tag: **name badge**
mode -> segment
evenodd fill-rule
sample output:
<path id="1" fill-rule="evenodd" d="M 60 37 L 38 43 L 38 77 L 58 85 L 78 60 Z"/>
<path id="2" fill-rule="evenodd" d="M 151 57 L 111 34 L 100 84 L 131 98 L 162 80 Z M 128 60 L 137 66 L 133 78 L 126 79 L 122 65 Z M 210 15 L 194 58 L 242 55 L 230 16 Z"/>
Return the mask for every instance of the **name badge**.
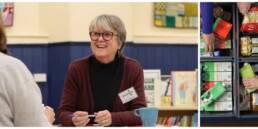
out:
<path id="1" fill-rule="evenodd" d="M 124 104 L 138 97 L 138 96 L 134 88 L 135 87 L 132 87 L 123 91 L 118 94 L 123 104 Z"/>

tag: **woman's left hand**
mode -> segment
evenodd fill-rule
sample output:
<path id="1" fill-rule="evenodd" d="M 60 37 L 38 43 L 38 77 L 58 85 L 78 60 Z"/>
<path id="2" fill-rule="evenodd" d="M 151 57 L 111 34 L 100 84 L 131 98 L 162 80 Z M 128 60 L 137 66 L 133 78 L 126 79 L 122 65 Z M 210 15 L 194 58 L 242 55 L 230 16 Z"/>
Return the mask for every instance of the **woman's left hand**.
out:
<path id="1" fill-rule="evenodd" d="M 51 124 L 53 124 L 55 120 L 55 113 L 53 109 L 54 108 L 48 107 L 50 106 L 45 106 L 43 111 L 48 120 Z"/>
<path id="2" fill-rule="evenodd" d="M 112 120 L 111 113 L 107 110 L 103 110 L 105 111 L 100 111 L 96 113 L 95 122 L 99 124 L 101 126 L 110 126 L 112 124 Z"/>

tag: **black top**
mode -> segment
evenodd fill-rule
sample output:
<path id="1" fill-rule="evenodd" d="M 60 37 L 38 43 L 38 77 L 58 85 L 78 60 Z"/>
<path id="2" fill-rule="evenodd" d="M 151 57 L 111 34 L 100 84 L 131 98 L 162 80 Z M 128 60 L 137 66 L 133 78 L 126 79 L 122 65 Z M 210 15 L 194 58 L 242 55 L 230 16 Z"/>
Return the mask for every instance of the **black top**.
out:
<path id="1" fill-rule="evenodd" d="M 95 112 L 97 112 L 101 110 L 107 110 L 112 111 L 113 106 L 113 102 L 114 102 L 116 97 L 117 97 L 121 82 L 123 74 L 123 66 L 124 58 L 120 56 L 119 58 L 118 53 L 113 61 L 107 64 L 104 64 L 100 62 L 93 56 L 90 57 L 90 78 L 93 96 L 94 102 L 94 108 Z"/>

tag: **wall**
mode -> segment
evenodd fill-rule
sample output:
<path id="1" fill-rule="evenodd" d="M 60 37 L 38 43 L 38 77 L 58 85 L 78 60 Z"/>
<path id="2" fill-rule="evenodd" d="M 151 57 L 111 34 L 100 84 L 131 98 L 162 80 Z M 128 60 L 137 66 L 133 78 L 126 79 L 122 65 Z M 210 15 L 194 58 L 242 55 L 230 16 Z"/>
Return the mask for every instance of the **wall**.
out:
<path id="1" fill-rule="evenodd" d="M 198 40 L 198 33 L 197 29 L 181 29 L 161 28 L 155 27 L 153 21 L 153 8 L 152 3 L 146 3 L 137 3 L 133 4 L 133 10 L 132 8 L 133 14 L 133 40 L 134 42 L 147 43 L 158 43 L 177 44 L 197 44 Z"/>
<path id="2" fill-rule="evenodd" d="M 14 22 L 12 27 L 8 27 L 7 26 L 6 31 L 8 38 L 8 43 L 11 44 L 16 43 L 20 44 L 37 43 L 47 43 L 47 33 L 45 33 L 42 31 L 42 27 L 40 25 L 39 4 L 35 3 L 15 3 L 14 13 Z"/>
<path id="3" fill-rule="evenodd" d="M 70 19 L 70 13 L 69 4 L 65 3 L 41 3 L 37 5 L 39 5 L 38 12 L 40 24 L 39 23 L 41 30 L 43 30 L 48 36 L 48 43 L 58 42 L 69 41 L 70 39 L 70 25 L 69 27 Z"/>
<path id="4" fill-rule="evenodd" d="M 72 3 L 69 5 L 70 9 L 70 36 L 70 40 L 73 41 L 81 41 L 85 42 L 86 41 L 90 41 L 88 34 L 89 34 L 88 27 L 92 19 L 101 14 L 111 14 L 119 16 L 124 22 L 127 32 L 127 41 L 132 41 L 132 33 L 133 35 L 132 28 L 133 28 L 132 21 L 133 18 L 132 9 L 133 4 L 129 3 Z"/>
<path id="5" fill-rule="evenodd" d="M 124 22 L 128 33 L 127 36 L 127 41 L 131 42 L 140 43 L 149 43 L 184 44 L 197 44 L 198 33 L 197 29 L 176 29 L 160 28 L 154 27 L 153 22 L 153 11 L 152 3 L 139 3 L 127 3 L 122 3 L 15 3 L 15 9 L 14 26 L 7 29 L 9 44 L 30 43 L 55 43 L 67 41 L 78 41 L 82 42 L 89 41 L 88 30 L 88 26 L 91 20 L 98 15 L 103 13 L 112 14 L 118 15 Z"/>

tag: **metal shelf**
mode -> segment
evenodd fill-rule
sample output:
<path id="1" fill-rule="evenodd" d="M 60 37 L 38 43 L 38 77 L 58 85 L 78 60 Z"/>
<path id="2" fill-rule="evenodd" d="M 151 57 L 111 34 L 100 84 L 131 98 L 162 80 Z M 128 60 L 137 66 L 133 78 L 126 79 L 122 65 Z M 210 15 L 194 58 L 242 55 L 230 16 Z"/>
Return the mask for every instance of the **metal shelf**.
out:
<path id="1" fill-rule="evenodd" d="M 234 117 L 234 115 L 232 111 L 228 111 L 230 112 L 201 112 L 201 118 L 215 118 L 224 117 L 222 118 L 229 117 Z"/>
<path id="2" fill-rule="evenodd" d="M 252 119 L 258 119 L 258 112 L 240 112 L 240 114 L 239 118 Z"/>
<path id="3" fill-rule="evenodd" d="M 201 57 L 200 61 L 201 59 L 201 62 L 213 61 L 224 62 L 232 62 L 233 61 L 233 57 Z"/>
<path id="4" fill-rule="evenodd" d="M 249 57 L 241 57 L 239 58 L 239 62 L 258 62 L 258 56 L 253 56 Z"/>

